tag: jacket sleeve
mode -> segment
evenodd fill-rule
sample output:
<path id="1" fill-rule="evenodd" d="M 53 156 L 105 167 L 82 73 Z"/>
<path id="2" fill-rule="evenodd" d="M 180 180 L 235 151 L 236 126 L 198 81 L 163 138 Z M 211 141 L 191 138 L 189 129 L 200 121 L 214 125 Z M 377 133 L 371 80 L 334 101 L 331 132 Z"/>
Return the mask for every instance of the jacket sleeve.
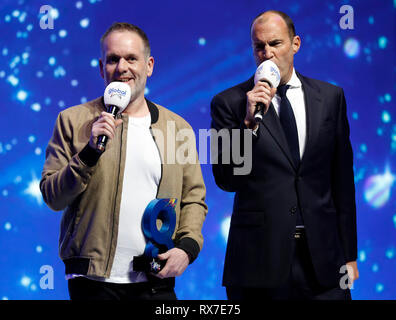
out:
<path id="1" fill-rule="evenodd" d="M 180 206 L 180 216 L 179 225 L 176 234 L 176 247 L 180 248 L 187 252 L 191 263 L 195 260 L 203 246 L 203 241 L 202 228 L 208 209 L 205 202 L 206 190 L 195 144 L 195 134 L 194 137 L 194 148 L 196 157 L 194 163 L 187 163 L 183 165 L 183 181 L 182 194 Z"/>
<path id="2" fill-rule="evenodd" d="M 94 167 L 100 156 L 88 145 L 77 153 L 72 144 L 73 134 L 72 125 L 68 119 L 60 113 L 57 118 L 53 133 L 46 150 L 46 158 L 40 183 L 40 189 L 44 200 L 51 209 L 56 211 L 63 210 L 75 200 L 86 188 L 94 169 Z"/>
<path id="3" fill-rule="evenodd" d="M 336 144 L 333 162 L 332 179 L 332 193 L 338 216 L 338 227 L 344 251 L 346 262 L 357 260 L 357 238 L 356 215 L 355 192 L 353 165 L 353 153 L 350 138 L 350 131 L 347 117 L 345 96 L 341 89 L 339 100 L 339 106 L 337 123 Z"/>
<path id="4" fill-rule="evenodd" d="M 246 154 L 245 145 L 245 141 L 253 141 L 257 138 L 252 135 L 252 131 L 247 128 L 242 120 L 238 119 L 238 115 L 235 115 L 228 101 L 218 95 L 213 98 L 211 105 L 211 115 L 212 119 L 211 128 L 211 153 L 212 169 L 216 184 L 224 191 L 235 192 L 243 185 L 243 180 L 247 173 L 238 174 L 238 168 L 244 167 L 242 163 L 239 164 L 235 163 L 235 155 L 239 155 L 243 152 L 251 159 L 252 155 L 252 149 Z M 238 138 L 239 141 L 234 140 Z"/>

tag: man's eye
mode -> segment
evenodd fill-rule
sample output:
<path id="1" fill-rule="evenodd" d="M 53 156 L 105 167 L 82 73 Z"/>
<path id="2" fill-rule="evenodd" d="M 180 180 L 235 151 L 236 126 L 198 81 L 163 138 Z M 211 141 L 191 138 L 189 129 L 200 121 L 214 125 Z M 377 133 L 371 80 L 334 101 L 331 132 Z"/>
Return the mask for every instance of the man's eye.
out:
<path id="1" fill-rule="evenodd" d="M 108 63 L 117 63 L 118 61 L 119 60 L 115 57 L 109 57 L 107 60 Z"/>

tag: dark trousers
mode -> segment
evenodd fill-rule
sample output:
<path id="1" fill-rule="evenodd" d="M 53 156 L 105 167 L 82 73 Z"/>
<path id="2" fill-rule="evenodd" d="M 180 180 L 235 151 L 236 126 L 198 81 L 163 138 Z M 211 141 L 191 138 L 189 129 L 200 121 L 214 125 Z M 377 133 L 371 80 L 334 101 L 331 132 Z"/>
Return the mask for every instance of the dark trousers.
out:
<path id="1" fill-rule="evenodd" d="M 162 279 L 151 281 L 138 283 L 126 284 L 111 283 L 93 280 L 83 277 L 76 277 L 76 278 L 68 280 L 68 286 L 70 298 L 72 300 L 178 300 L 174 291 L 174 278 Z"/>
<path id="2" fill-rule="evenodd" d="M 228 287 L 226 289 L 228 300 L 351 300 L 350 289 L 343 289 L 339 286 L 332 288 L 326 288 L 321 286 L 316 279 L 305 235 L 303 231 L 295 238 L 294 245 L 294 255 L 289 276 L 287 282 L 279 288 L 258 288 Z"/>

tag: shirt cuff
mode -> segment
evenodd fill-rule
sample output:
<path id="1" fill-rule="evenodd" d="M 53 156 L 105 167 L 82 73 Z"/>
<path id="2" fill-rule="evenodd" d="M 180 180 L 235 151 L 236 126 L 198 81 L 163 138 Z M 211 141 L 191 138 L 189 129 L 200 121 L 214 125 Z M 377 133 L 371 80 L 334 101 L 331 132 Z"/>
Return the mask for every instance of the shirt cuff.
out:
<path id="1" fill-rule="evenodd" d="M 79 153 L 78 155 L 81 161 L 86 165 L 90 167 L 91 167 L 95 166 L 99 159 L 101 155 L 101 153 L 91 147 L 88 143 Z"/>
<path id="2" fill-rule="evenodd" d="M 189 264 L 191 264 L 197 257 L 200 251 L 199 245 L 198 244 L 195 240 L 191 238 L 186 237 L 181 239 L 180 240 L 175 246 L 177 248 L 181 249 L 187 253 L 189 260 Z"/>

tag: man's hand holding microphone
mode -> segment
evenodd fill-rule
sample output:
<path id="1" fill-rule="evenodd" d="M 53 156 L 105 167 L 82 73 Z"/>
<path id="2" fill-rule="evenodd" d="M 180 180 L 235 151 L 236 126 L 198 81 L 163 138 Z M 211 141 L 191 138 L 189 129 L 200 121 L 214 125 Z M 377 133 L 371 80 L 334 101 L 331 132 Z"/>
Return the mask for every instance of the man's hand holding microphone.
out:
<path id="1" fill-rule="evenodd" d="M 260 64 L 256 71 L 254 79 L 255 85 L 251 91 L 247 92 L 247 96 L 246 115 L 244 121 L 247 128 L 254 130 L 258 129 L 258 124 L 266 113 L 275 94 L 280 81 L 280 73 L 278 68 L 275 63 L 270 60 L 267 60 Z"/>
<path id="2" fill-rule="evenodd" d="M 91 135 L 89 143 L 91 147 L 101 153 L 105 151 L 107 141 L 114 138 L 116 128 L 122 123 L 122 119 L 116 119 L 116 115 L 124 110 L 130 102 L 131 90 L 127 84 L 120 82 L 111 82 L 106 88 L 104 94 L 104 103 L 108 111 L 103 111 L 97 120 L 92 125 Z"/>

